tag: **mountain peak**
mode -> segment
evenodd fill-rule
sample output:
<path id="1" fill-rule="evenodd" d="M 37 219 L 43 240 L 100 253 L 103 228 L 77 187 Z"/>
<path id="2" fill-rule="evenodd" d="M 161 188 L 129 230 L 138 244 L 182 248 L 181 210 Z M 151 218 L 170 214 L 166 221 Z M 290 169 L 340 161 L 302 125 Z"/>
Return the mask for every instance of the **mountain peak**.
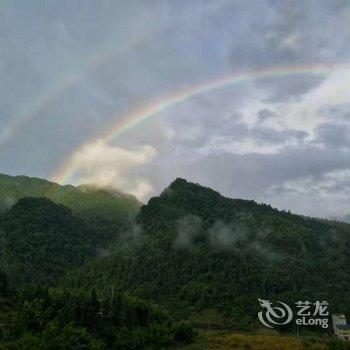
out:
<path id="1" fill-rule="evenodd" d="M 170 186 L 174 186 L 184 184 L 186 184 L 191 183 L 185 179 L 179 177 L 175 179 L 170 185 Z"/>
<path id="2" fill-rule="evenodd" d="M 189 193 L 190 195 L 194 190 L 194 193 L 198 194 L 202 193 L 202 194 L 206 193 L 208 195 L 213 195 L 225 198 L 225 197 L 220 194 L 220 193 L 216 191 L 211 188 L 204 186 L 198 183 L 191 182 L 185 179 L 181 178 L 177 178 L 162 192 L 161 196 L 171 193 L 173 193 L 173 191 L 184 191 Z"/>
<path id="3" fill-rule="evenodd" d="M 70 208 L 75 215 L 91 218 L 97 217 L 119 223 L 130 216 L 136 215 L 141 205 L 136 198 L 121 192 L 100 189 L 90 186 L 82 186 L 76 187 L 69 185 L 62 186 L 58 184 L 42 179 L 23 176 L 13 176 L 0 174 L 0 213 L 8 209 L 22 197 L 45 197 L 58 204 L 62 204 Z"/>

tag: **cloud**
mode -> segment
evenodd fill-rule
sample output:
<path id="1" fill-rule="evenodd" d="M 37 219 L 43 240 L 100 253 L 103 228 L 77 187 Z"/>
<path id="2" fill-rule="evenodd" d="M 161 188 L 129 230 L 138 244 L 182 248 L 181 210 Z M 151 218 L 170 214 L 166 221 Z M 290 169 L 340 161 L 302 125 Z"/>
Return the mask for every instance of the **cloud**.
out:
<path id="1" fill-rule="evenodd" d="M 322 75 L 316 75 L 308 74 L 303 76 L 287 77 L 275 80 L 274 78 L 273 80 L 267 79 L 257 83 L 262 86 L 269 91 L 269 96 L 267 99 L 268 102 L 276 103 L 287 102 L 293 100 L 297 101 L 301 99 L 303 95 L 314 89 L 320 85 L 325 79 Z"/>
<path id="2" fill-rule="evenodd" d="M 350 58 L 349 2 L 341 0 L 299 1 L 252 0 L 240 1 L 223 0 L 208 2 L 194 0 L 190 2 L 159 1 L 117 2 L 87 2 L 84 8 L 72 1 L 52 2 L 46 6 L 37 1 L 30 7 L 8 1 L 2 8 L 0 70 L 3 83 L 0 88 L 0 140 L 29 110 L 34 110 L 35 118 L 20 128 L 0 151 L 1 172 L 48 177 L 68 159 L 73 170 L 70 181 L 77 184 L 83 181 L 116 187 L 145 199 L 160 191 L 178 176 L 211 186 L 227 195 L 266 201 L 276 206 L 315 215 L 327 215 L 327 211 L 343 215 L 346 199 L 335 186 L 346 187 L 340 176 L 333 177 L 334 183 L 324 195 L 329 172 L 341 172 L 349 167 L 349 70 L 329 71 L 326 75 L 296 74 L 246 81 L 202 94 L 173 106 L 138 125 L 109 144 L 99 141 L 90 142 L 143 105 L 169 94 L 243 71 L 273 69 L 277 67 L 304 67 L 348 62 Z M 81 67 L 93 57 L 98 61 L 80 77 Z M 75 82 L 47 99 L 45 95 L 71 80 Z M 312 191 L 295 191 L 296 184 L 312 187 Z M 104 55 L 106 47 L 118 55 Z M 71 154 L 85 144 L 84 148 L 70 158 Z M 42 101 L 44 108 L 36 108 Z"/>
<path id="3" fill-rule="evenodd" d="M 317 126 L 316 131 L 316 135 L 315 143 L 319 144 L 325 147 L 344 149 L 350 149 L 350 123 L 336 123 L 324 122 L 326 123 L 321 123 Z"/>
<path id="4" fill-rule="evenodd" d="M 288 50 L 297 52 L 299 51 L 301 47 L 300 40 L 300 36 L 296 34 L 290 34 L 281 40 L 279 48 L 282 50 Z"/>
<path id="5" fill-rule="evenodd" d="M 116 146 L 109 145 L 102 140 L 97 140 L 84 146 L 72 156 L 69 162 L 69 167 L 71 170 L 71 181 L 78 183 L 91 184 L 103 187 L 112 187 L 133 195 L 142 200 L 152 192 L 152 187 L 149 181 L 133 173 L 134 169 L 153 160 L 157 153 L 156 149 L 152 146 L 146 145 L 134 150 L 126 149 Z"/>
<path id="6" fill-rule="evenodd" d="M 232 248 L 238 243 L 242 241 L 247 240 L 248 232 L 247 227 L 243 225 L 235 224 L 236 225 L 231 224 L 227 224 L 221 221 L 216 221 L 208 230 L 209 240 L 211 244 L 216 247 L 225 248 Z"/>
<path id="7" fill-rule="evenodd" d="M 331 170 L 315 176 L 307 176 L 285 182 L 280 186 L 273 186 L 270 190 L 272 196 L 277 198 L 276 203 L 282 203 L 285 196 L 284 201 L 297 204 L 301 213 L 312 215 L 320 215 L 329 218 L 346 216 L 349 211 L 348 200 L 350 193 L 350 167 L 339 170 Z"/>
<path id="8" fill-rule="evenodd" d="M 341 214 L 348 213 L 348 192 L 329 187 L 326 194 L 317 184 L 324 181 L 325 174 L 336 172 L 340 173 L 349 169 L 350 152 L 336 149 L 321 149 L 306 143 L 303 147 L 288 147 L 275 154 L 250 153 L 242 155 L 228 152 L 210 153 L 195 158 L 185 159 L 181 156 L 181 161 L 173 158 L 164 163 L 154 165 L 148 175 L 155 185 L 155 192 L 159 191 L 177 176 L 184 177 L 212 188 L 227 196 L 235 198 L 253 199 L 259 202 L 269 203 L 273 206 L 282 209 L 289 209 L 294 212 L 307 215 L 324 217 L 335 216 L 337 212 Z M 303 183 L 307 184 L 314 183 L 313 191 L 301 192 L 290 191 L 289 183 Z M 333 183 L 345 185 L 339 176 L 332 179 Z M 317 195 L 317 190 L 321 192 Z"/>
<path id="9" fill-rule="evenodd" d="M 200 235 L 203 234 L 202 228 L 203 224 L 201 218 L 193 215 L 188 215 L 181 218 L 177 221 L 177 234 L 174 243 L 176 247 L 186 248 L 191 249 L 195 243 L 196 238 L 200 238 Z"/>
<path id="10" fill-rule="evenodd" d="M 0 202 L 0 208 L 3 209 L 9 209 L 16 203 L 16 199 L 14 197 L 10 196 L 6 196 L 3 200 L 4 201 Z"/>
<path id="11" fill-rule="evenodd" d="M 344 221 L 345 222 L 350 223 L 350 214 L 346 214 L 348 215 L 344 215 L 343 217 L 338 217 L 338 220 Z"/>
<path id="12" fill-rule="evenodd" d="M 348 196 L 350 193 L 350 166 L 349 169 L 335 170 L 330 171 L 323 173 L 318 176 L 307 176 L 297 179 L 285 182 L 282 186 L 277 189 L 279 192 L 284 191 L 289 193 L 302 194 L 318 194 L 324 196 L 331 195 L 335 195 Z"/>
<path id="13" fill-rule="evenodd" d="M 264 122 L 271 119 L 272 118 L 279 118 L 278 114 L 268 109 L 262 109 L 258 111 L 258 122 Z"/>

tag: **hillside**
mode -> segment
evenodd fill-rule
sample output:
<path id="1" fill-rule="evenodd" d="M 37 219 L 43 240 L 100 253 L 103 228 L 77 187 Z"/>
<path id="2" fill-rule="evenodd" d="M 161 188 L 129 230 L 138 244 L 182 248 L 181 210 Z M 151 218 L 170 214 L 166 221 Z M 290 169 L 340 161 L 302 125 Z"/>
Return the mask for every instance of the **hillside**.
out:
<path id="1" fill-rule="evenodd" d="M 26 197 L 46 197 L 56 203 L 65 205 L 72 210 L 74 214 L 85 218 L 98 217 L 116 222 L 120 222 L 129 216 L 135 215 L 138 211 L 141 205 L 133 196 L 112 190 L 104 190 L 95 188 L 91 186 L 82 186 L 76 187 L 69 185 L 62 186 L 52 182 L 42 179 L 23 176 L 12 176 L 0 174 L 0 212 L 10 208 L 19 198 Z"/>
<path id="2" fill-rule="evenodd" d="M 90 264 L 68 275 L 65 283 L 80 288 L 95 287 L 103 292 L 112 283 L 117 284 L 121 289 L 165 305 L 172 310 L 174 317 L 188 318 L 199 327 L 209 322 L 221 327 L 248 329 L 258 310 L 257 298 L 286 301 L 293 303 L 297 300 L 329 300 L 333 311 L 350 312 L 350 234 L 349 225 L 322 221 L 276 210 L 267 205 L 261 205 L 251 201 L 229 199 L 210 189 L 177 178 L 159 197 L 154 197 L 141 210 L 136 219 L 139 235 L 138 239 L 133 239 L 129 245 L 112 256 Z"/>
<path id="3" fill-rule="evenodd" d="M 65 348 L 117 349 L 175 348 L 192 349 L 215 348 L 299 349 L 308 348 L 321 349 L 334 348 L 331 341 L 316 329 L 307 329 L 315 336 L 314 340 L 271 336 L 255 336 L 232 333 L 232 330 L 249 331 L 253 322 L 258 331 L 259 325 L 256 316 L 259 309 L 257 299 L 282 300 L 291 304 L 298 300 L 328 300 L 331 306 L 331 312 L 350 313 L 350 232 L 348 224 L 303 217 L 250 201 L 225 198 L 217 192 L 182 179 L 177 179 L 157 197 L 152 198 L 147 205 L 143 206 L 131 225 L 124 224 L 123 238 L 111 250 L 105 249 L 103 259 L 96 249 L 103 244 L 106 227 L 96 228 L 86 217 L 76 215 L 74 211 L 47 198 L 22 198 L 0 217 L 0 349 L 38 349 L 57 348 L 65 341 Z M 345 349 L 345 344 L 336 343 L 339 349 Z M 293 333 L 294 329 L 287 329 L 282 331 Z M 201 331 L 195 336 L 194 328 Z M 224 329 L 230 332 L 217 332 Z"/>
<path id="4" fill-rule="evenodd" d="M 89 230 L 82 219 L 74 216 L 69 208 L 56 204 L 46 198 L 37 198 L 23 197 L 0 217 L 0 349 L 12 350 L 23 349 L 45 350 L 50 349 L 136 349 L 167 348 L 172 344 L 183 343 L 183 333 L 188 334 L 186 339 L 192 340 L 192 329 L 170 319 L 166 311 L 158 306 L 126 294 L 114 285 L 110 286 L 108 292 L 101 294 L 96 292 L 94 288 L 76 289 L 69 286 L 61 286 L 58 281 L 70 269 L 78 267 L 95 256 L 96 248 L 100 243 L 100 238 L 96 236 L 96 232 Z"/>
<path id="5" fill-rule="evenodd" d="M 234 333 L 218 331 L 200 333 L 196 338 L 194 343 L 181 347 L 177 347 L 178 350 L 201 350 L 205 349 L 222 350 L 232 350 L 230 349 L 241 350 L 253 349 L 258 350 L 279 350 L 283 349 L 294 350 L 317 350 L 346 349 L 346 347 L 341 343 L 334 340 L 312 338 L 302 338 L 282 336 L 264 335 L 257 335 Z"/>
<path id="6" fill-rule="evenodd" d="M 68 269 L 82 265 L 88 258 L 92 258 L 97 239 L 81 220 L 72 215 L 70 209 L 54 203 L 47 198 L 21 198 L 13 207 L 0 217 L 0 269 L 6 273 L 12 286 L 18 286 L 26 283 L 43 284 L 52 283 Z"/>
<path id="7" fill-rule="evenodd" d="M 62 186 L 42 179 L 20 176 L 14 177 L 0 174 L 0 215 L 16 203 L 18 199 L 25 197 L 44 197 L 49 199 L 55 203 L 63 205 L 72 210 L 73 215 L 82 219 L 89 228 L 89 230 L 94 232 L 96 237 L 99 237 L 101 245 L 105 248 L 114 243 L 116 239 L 127 230 L 134 217 L 138 212 L 141 205 L 135 197 L 119 192 L 114 189 L 101 189 L 86 185 L 76 187 L 69 185 Z"/>

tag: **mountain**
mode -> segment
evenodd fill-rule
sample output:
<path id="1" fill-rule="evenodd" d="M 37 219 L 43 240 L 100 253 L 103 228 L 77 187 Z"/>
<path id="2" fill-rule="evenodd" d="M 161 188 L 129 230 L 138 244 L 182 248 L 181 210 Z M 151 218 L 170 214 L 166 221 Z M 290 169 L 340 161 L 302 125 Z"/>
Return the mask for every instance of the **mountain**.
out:
<path id="1" fill-rule="evenodd" d="M 71 214 L 71 210 L 61 205 L 56 204 L 45 198 L 22 198 L 9 210 L 0 217 L 0 270 L 6 272 L 12 285 L 17 286 L 27 283 L 42 284 L 52 283 L 68 269 L 82 265 L 87 259 L 93 256 L 96 239 L 80 219 Z"/>
<path id="2" fill-rule="evenodd" d="M 135 197 L 114 190 L 100 189 L 87 185 L 76 187 L 69 185 L 62 186 L 52 182 L 42 179 L 23 176 L 12 176 L 0 174 L 0 212 L 4 211 L 16 203 L 19 198 L 26 197 L 46 197 L 56 203 L 64 205 L 71 209 L 75 215 L 87 218 L 96 217 L 115 222 L 122 222 L 126 217 L 135 215 L 138 212 L 141 205 Z"/>
<path id="3" fill-rule="evenodd" d="M 331 312 L 350 314 L 350 224 L 309 218 L 277 210 L 268 205 L 223 197 L 217 191 L 177 178 L 170 186 L 143 206 L 132 222 L 124 225 L 123 238 L 111 249 L 105 248 L 104 254 L 96 254 L 96 249 L 105 242 L 105 230 L 111 230 L 114 225 L 97 226 L 83 214 L 43 197 L 23 197 L 0 216 L 0 349 L 31 349 L 64 348 L 115 349 L 143 349 L 180 348 L 181 344 L 191 342 L 194 336 L 193 328 L 249 330 L 253 322 L 258 327 L 257 314 L 260 309 L 258 298 L 293 304 L 297 301 L 329 301 Z M 199 344 L 184 348 L 207 348 L 232 341 L 233 346 L 241 347 L 231 334 L 217 333 L 217 339 L 210 338 L 211 332 L 205 332 L 198 338 Z M 315 341 L 313 345 L 306 343 L 305 348 L 331 348 L 331 342 L 322 340 L 322 346 Z M 69 188 L 78 198 L 82 198 L 83 188 Z M 276 348 L 283 348 L 283 341 L 276 336 Z M 247 337 L 240 341 L 244 348 L 250 347 Z M 106 224 L 114 222 L 102 210 Z M 247 336 L 254 344 L 258 338 Z"/>
<path id="4" fill-rule="evenodd" d="M 119 192 L 114 189 L 102 189 L 87 185 L 76 187 L 69 185 L 62 186 L 42 179 L 20 176 L 15 177 L 7 175 L 0 174 L 0 215 L 16 203 L 18 199 L 25 197 L 45 197 L 58 204 L 61 204 L 71 209 L 74 216 L 81 218 L 89 228 L 90 230 L 95 232 L 100 238 L 100 242 L 103 248 L 114 243 L 117 238 L 127 230 L 131 222 L 141 207 L 141 203 L 133 196 Z"/>
<path id="5" fill-rule="evenodd" d="M 82 219 L 74 216 L 71 210 L 46 198 L 37 198 L 23 197 L 0 217 L 0 349 L 93 349 L 97 350 L 110 349 L 160 349 L 192 340 L 193 330 L 185 324 L 172 322 L 166 311 L 158 306 L 123 293 L 117 286 L 112 284 L 106 293 L 99 294 L 92 288 L 82 289 L 60 286 L 59 280 L 67 270 L 78 267 L 94 256 L 96 245 L 99 241 L 94 232 L 89 230 Z"/>
<path id="6" fill-rule="evenodd" d="M 247 329 L 255 318 L 259 307 L 257 299 L 282 300 L 293 303 L 299 300 L 328 300 L 333 311 L 350 314 L 350 225 L 337 223 L 291 214 L 254 201 L 238 200 L 223 197 L 218 192 L 177 178 L 160 196 L 152 198 L 142 209 L 136 218 L 137 238 L 133 237 L 128 245 L 111 256 L 91 263 L 68 274 L 66 278 L 67 285 L 83 288 L 94 287 L 100 291 L 107 290 L 112 282 L 132 294 L 166 305 L 175 317 L 196 319 L 192 322 L 216 322 L 225 327 Z"/>

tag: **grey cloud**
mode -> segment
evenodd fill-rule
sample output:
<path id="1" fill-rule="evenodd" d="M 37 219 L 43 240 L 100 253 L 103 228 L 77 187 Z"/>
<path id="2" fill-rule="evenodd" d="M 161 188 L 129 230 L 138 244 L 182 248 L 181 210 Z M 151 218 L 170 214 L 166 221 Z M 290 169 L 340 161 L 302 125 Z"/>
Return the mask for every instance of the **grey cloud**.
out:
<path id="1" fill-rule="evenodd" d="M 316 131 L 317 137 L 315 143 L 323 145 L 324 147 L 335 148 L 345 148 L 350 149 L 350 124 L 338 123 L 333 123 L 325 122 L 327 123 L 322 123 L 317 127 Z"/>
<path id="2" fill-rule="evenodd" d="M 339 121 L 339 120 L 346 123 L 350 123 L 350 104 L 339 104 L 341 105 L 326 106 L 328 105 L 324 106 L 320 109 L 320 114 L 328 119 L 335 121 Z"/>
<path id="3" fill-rule="evenodd" d="M 231 135 L 233 140 L 247 140 L 251 139 L 268 143 L 273 144 L 284 144 L 289 141 L 294 140 L 301 141 L 307 137 L 308 133 L 304 131 L 294 130 L 288 130 L 288 129 L 280 131 L 274 129 L 270 127 L 256 126 L 250 127 L 245 124 L 241 123 L 234 123 L 228 126 L 225 131 L 221 131 L 221 135 Z"/>
<path id="4" fill-rule="evenodd" d="M 290 148 L 276 155 L 260 155 L 254 154 L 242 156 L 224 154 L 214 157 L 210 156 L 198 164 L 204 174 L 217 171 L 227 174 L 226 182 L 227 186 L 225 192 L 231 189 L 237 195 L 246 198 L 254 198 L 254 194 L 261 194 L 271 186 L 291 180 L 311 176 L 316 179 L 326 172 L 336 169 L 345 169 L 349 167 L 349 152 L 337 152 L 330 150 L 326 150 L 321 152 L 316 148 Z"/>
<path id="5" fill-rule="evenodd" d="M 342 217 L 339 218 L 339 220 L 350 223 L 350 214 L 349 214 L 347 215 L 346 215 Z"/>
<path id="6" fill-rule="evenodd" d="M 236 198 L 253 199 L 291 210 L 295 212 L 313 215 L 325 215 L 326 211 L 330 212 L 329 203 L 338 203 L 339 207 L 346 204 L 348 196 L 343 197 L 342 204 L 340 198 L 332 200 L 335 189 L 329 191 L 329 195 L 325 198 L 317 198 L 317 205 L 313 197 L 307 198 L 298 197 L 283 186 L 286 182 L 308 178 L 313 183 L 322 182 L 325 174 L 334 171 L 342 171 L 350 168 L 350 152 L 329 149 L 321 150 L 311 146 L 288 148 L 281 153 L 272 155 L 260 154 L 253 154 L 241 155 L 225 153 L 210 155 L 196 159 L 184 160 L 180 163 L 176 158 L 162 164 L 160 169 L 155 165 L 149 175 L 156 189 L 164 187 L 178 175 L 213 188 L 225 195 Z"/>
<path id="7" fill-rule="evenodd" d="M 228 224 L 224 223 L 221 221 L 216 221 L 208 230 L 209 240 L 212 245 L 220 248 L 231 247 L 231 248 L 238 243 L 242 241 L 247 240 L 248 236 L 248 231 L 246 226 L 237 224 L 233 225 L 232 223 Z"/>
<path id="8" fill-rule="evenodd" d="M 196 238 L 201 234 L 202 225 L 203 227 L 202 221 L 198 216 L 188 215 L 178 220 L 177 225 L 177 234 L 175 240 L 175 246 L 183 248 L 191 248 L 195 242 Z"/>
<path id="9" fill-rule="evenodd" d="M 263 122 L 270 119 L 274 118 L 278 118 L 279 116 L 274 112 L 268 109 L 263 109 L 258 111 L 258 120 L 259 122 Z"/>
<path id="10" fill-rule="evenodd" d="M 41 101 L 32 118 L 14 133 L 13 138 L 0 149 L 1 172 L 48 177 L 81 144 L 106 132 L 144 104 L 164 99 L 168 95 L 243 71 L 261 70 L 284 66 L 305 66 L 320 63 L 346 62 L 350 57 L 350 33 L 346 13 L 350 11 L 348 1 L 233 1 L 228 0 L 208 1 L 195 0 L 188 2 L 145 0 L 135 2 L 106 0 L 77 2 L 50 0 L 44 3 L 8 1 L 1 6 L 2 20 L 0 24 L 0 74 L 3 83 L 0 87 L 0 135 Z M 315 144 L 308 144 L 306 131 L 275 127 L 285 117 L 274 114 L 268 104 L 294 103 L 324 82 L 323 77 L 309 74 L 248 81 L 206 92 L 165 110 L 114 140 L 112 144 L 135 150 L 146 143 L 154 146 L 160 155 L 137 170 L 139 175 L 149 178 L 158 192 L 178 175 L 214 187 L 226 195 L 259 199 L 301 211 L 303 201 L 310 203 L 314 200 L 314 213 L 324 213 L 315 197 L 305 198 L 289 192 L 286 182 L 306 178 L 322 183 L 327 172 L 349 168 L 349 105 L 320 106 L 320 118 L 328 122 L 317 126 Z M 250 140 L 279 147 L 279 154 L 232 154 L 213 149 L 205 154 L 199 152 L 215 138 L 221 138 L 224 142 Z M 345 201 L 338 199 L 333 193 L 347 186 L 346 181 L 339 180 L 328 192 L 335 210 L 342 214 Z M 257 125 L 248 124 L 244 119 L 258 105 Z M 97 62 L 81 72 L 81 68 L 91 60 Z"/>
<path id="11" fill-rule="evenodd" d="M 269 128 L 253 128 L 252 132 L 253 138 L 270 143 L 281 144 L 287 143 L 288 141 L 295 140 L 301 142 L 308 136 L 308 132 L 297 130 L 289 130 L 277 131 L 273 129 Z"/>
<path id="12" fill-rule="evenodd" d="M 303 76 L 291 77 L 279 79 L 278 80 L 270 79 L 265 80 L 258 82 L 261 84 L 267 89 L 269 97 L 267 99 L 268 102 L 274 103 L 287 102 L 292 100 L 296 100 L 300 99 L 303 95 L 319 86 L 323 81 L 324 83 L 325 78 L 319 75 L 315 75 L 309 74 L 310 75 Z"/>
<path id="13" fill-rule="evenodd" d="M 197 145 L 200 147 L 204 147 L 209 144 L 218 137 L 221 139 L 223 144 L 232 142 L 252 140 L 272 145 L 283 145 L 295 141 L 298 143 L 302 143 L 304 139 L 308 136 L 308 133 L 304 131 L 288 129 L 281 130 L 277 130 L 271 127 L 266 127 L 260 124 L 252 126 L 236 121 L 227 121 L 224 123 L 219 123 L 215 125 L 205 126 L 201 131 L 202 135 L 196 139 L 198 143 L 199 139 L 202 143 Z M 188 147 L 186 140 L 181 140 L 182 147 Z"/>
<path id="14" fill-rule="evenodd" d="M 232 67 L 245 67 L 245 70 L 255 69 L 261 67 L 268 67 L 272 69 L 277 66 L 282 67 L 312 65 L 324 62 L 348 62 L 350 50 L 349 39 L 349 32 L 346 18 L 341 19 L 341 13 L 345 14 L 349 7 L 346 2 L 310 1 L 305 2 L 295 1 L 271 1 L 262 10 L 263 15 L 255 19 L 243 17 L 246 23 L 239 35 L 234 37 L 230 58 Z M 281 102 L 298 98 L 322 83 L 323 77 L 310 75 L 305 77 L 301 76 L 289 77 L 285 79 L 279 79 L 271 78 L 258 81 L 258 85 L 266 88 L 271 93 L 267 101 L 274 102 Z"/>

